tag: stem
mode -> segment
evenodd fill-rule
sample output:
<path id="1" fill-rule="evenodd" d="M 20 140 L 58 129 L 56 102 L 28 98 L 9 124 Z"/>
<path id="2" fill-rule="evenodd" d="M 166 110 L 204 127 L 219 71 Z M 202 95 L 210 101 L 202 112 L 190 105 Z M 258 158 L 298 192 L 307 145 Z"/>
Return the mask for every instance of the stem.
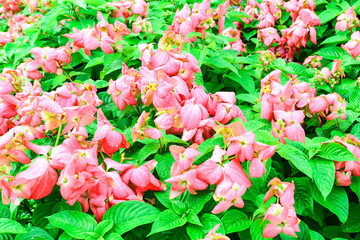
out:
<path id="1" fill-rule="evenodd" d="M 339 130 L 343 133 L 344 133 L 341 129 L 339 119 L 340 118 L 336 118 L 336 120 Z"/>
<path id="2" fill-rule="evenodd" d="M 11 118 L 8 124 L 9 128 L 10 127 L 10 123 L 11 124 L 13 120 L 16 116 L 12 117 L 14 118 Z"/>
<path id="3" fill-rule="evenodd" d="M 24 200 L 21 204 L 28 213 L 32 216 L 33 214 L 31 210 L 27 204 L 25 202 L 24 204 Z"/>
<path id="4" fill-rule="evenodd" d="M 68 79 L 72 82 L 74 81 L 71 79 L 71 78 L 64 69 L 62 65 L 61 65 L 59 61 L 56 62 L 59 64 L 59 65 L 61 69 L 67 78 Z"/>
<path id="5" fill-rule="evenodd" d="M 202 50 L 204 50 L 204 47 L 205 47 L 205 36 L 204 35 L 202 39 L 203 40 L 203 43 L 202 43 Z M 205 34 L 204 34 L 205 35 Z"/>
<path id="6" fill-rule="evenodd" d="M 141 114 L 139 106 L 139 104 L 136 104 L 136 108 L 139 115 L 140 117 Z"/>
<path id="7" fill-rule="evenodd" d="M 160 154 L 162 154 L 163 153 L 162 148 L 163 144 L 162 146 L 161 138 L 159 138 L 159 142 L 160 148 L 159 146 Z"/>
<path id="8" fill-rule="evenodd" d="M 62 122 L 60 122 L 60 124 L 57 135 L 55 145 L 55 148 L 58 144 L 62 129 Z"/>
<path id="9" fill-rule="evenodd" d="M 102 152 L 101 150 L 99 151 L 101 156 L 103 159 L 104 161 L 105 157 Z"/>
<path id="10" fill-rule="evenodd" d="M 127 65 L 128 65 L 126 61 L 124 59 L 122 55 L 122 51 L 120 57 L 127 67 Z"/>

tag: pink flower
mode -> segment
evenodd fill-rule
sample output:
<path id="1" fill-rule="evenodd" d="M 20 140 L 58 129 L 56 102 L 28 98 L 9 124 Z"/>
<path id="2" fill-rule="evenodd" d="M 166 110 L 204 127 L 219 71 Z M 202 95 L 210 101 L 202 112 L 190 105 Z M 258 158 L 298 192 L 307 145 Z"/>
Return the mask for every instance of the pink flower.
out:
<path id="1" fill-rule="evenodd" d="M 254 147 L 255 152 L 255 156 L 251 161 L 249 171 L 251 177 L 254 178 L 258 178 L 267 172 L 266 171 L 265 165 L 267 161 L 267 160 L 273 156 L 276 150 L 276 146 L 272 146 L 257 142 L 255 142 Z"/>
<path id="2" fill-rule="evenodd" d="M 217 233 L 216 232 L 219 228 L 220 227 L 220 223 L 218 224 L 206 235 L 205 239 L 199 239 L 202 240 L 229 240 L 231 239 L 227 237 Z"/>
<path id="3" fill-rule="evenodd" d="M 269 199 L 275 195 L 276 197 L 280 198 L 280 201 L 281 205 L 286 206 L 293 206 L 294 204 L 294 191 L 295 187 L 294 182 L 290 183 L 286 182 L 281 182 L 281 180 L 277 178 L 273 178 L 269 183 L 268 186 L 272 186 L 271 187 L 264 197 L 264 203 L 269 200 Z"/>
<path id="4" fill-rule="evenodd" d="M 203 190 L 207 188 L 208 184 L 207 184 L 199 179 L 198 180 L 197 174 L 197 170 L 195 169 L 191 169 L 180 175 L 174 176 L 164 181 L 171 184 L 172 182 L 172 186 L 170 192 L 170 199 L 173 199 L 177 197 L 187 190 L 192 194 L 196 194 L 197 189 L 198 190 Z"/>
<path id="5" fill-rule="evenodd" d="M 268 27 L 260 30 L 259 31 L 258 37 L 262 40 L 264 44 L 268 47 L 272 44 L 280 41 L 280 37 L 276 29 L 272 27 Z"/>
<path id="6" fill-rule="evenodd" d="M 127 148 L 131 145 L 127 142 L 125 135 L 122 133 L 117 132 L 107 119 L 100 108 L 97 112 L 98 119 L 98 127 L 96 131 L 94 136 L 93 141 L 101 141 L 101 150 L 108 154 L 110 156 L 121 148 Z"/>
<path id="7" fill-rule="evenodd" d="M 214 150 L 213 153 L 212 157 L 197 167 L 198 171 L 198 176 L 201 180 L 210 184 L 211 185 L 218 184 L 219 182 L 223 177 L 224 176 L 222 167 L 221 166 L 223 156 L 225 156 L 226 152 L 225 150 L 221 149 L 219 145 L 216 145 Z"/>
<path id="8" fill-rule="evenodd" d="M 310 56 L 305 59 L 303 65 L 307 65 L 308 64 L 312 66 L 314 68 L 316 67 L 321 68 L 321 61 L 323 58 L 322 56 L 314 55 L 315 56 Z"/>
<path id="9" fill-rule="evenodd" d="M 253 145 L 255 141 L 255 134 L 252 132 L 248 132 L 242 135 L 230 138 L 229 141 L 231 142 L 227 151 L 228 156 L 237 155 L 242 163 L 245 159 L 246 159 L 250 161 L 253 159 L 254 155 L 254 150 Z"/>
<path id="10" fill-rule="evenodd" d="M 346 50 L 354 59 L 358 56 L 360 55 L 360 33 L 359 31 L 355 31 L 357 32 L 352 33 L 351 38 L 351 40 L 344 45 L 342 45 L 342 48 Z"/>
<path id="11" fill-rule="evenodd" d="M 133 142 L 137 141 L 138 138 L 142 140 L 146 138 L 158 139 L 161 138 L 162 134 L 163 133 L 159 130 L 155 128 L 150 128 L 148 125 L 147 121 L 149 118 L 150 113 L 147 113 L 144 111 L 139 118 L 137 124 L 134 125 L 132 133 L 132 138 Z"/>
<path id="12" fill-rule="evenodd" d="M 263 233 L 263 237 L 272 238 L 276 236 L 282 232 L 286 235 L 291 235 L 289 236 L 297 237 L 295 232 L 300 232 L 299 225 L 299 220 L 296 215 L 295 210 L 293 206 L 289 208 L 288 207 L 284 207 L 279 204 L 272 204 L 265 214 L 265 218 L 271 222 L 266 225 Z"/>
<path id="13" fill-rule="evenodd" d="M 50 194 L 52 191 L 57 179 L 57 174 L 55 170 L 50 166 L 47 159 L 38 157 L 30 167 L 24 171 L 17 174 L 14 180 L 10 182 L 8 186 L 10 187 L 11 191 L 13 191 L 18 198 L 31 199 L 35 199 L 35 200 L 43 198 Z"/>
<path id="14" fill-rule="evenodd" d="M 196 157 L 197 156 L 201 154 L 201 153 L 197 151 L 198 145 L 196 144 L 194 144 L 189 147 L 185 149 L 185 148 L 179 146 L 173 145 L 169 147 L 169 149 L 176 162 L 177 162 L 179 167 L 183 170 L 186 170 L 190 168 L 194 161 Z"/>
<path id="15" fill-rule="evenodd" d="M 346 12 L 337 17 L 337 22 L 335 26 L 335 29 L 338 30 L 345 32 L 347 29 L 350 30 L 359 26 L 359 20 L 356 15 L 357 15 L 354 10 L 354 7 L 350 7 Z"/>
<path id="16" fill-rule="evenodd" d="M 185 104 L 181 109 L 180 112 L 182 120 L 183 125 L 186 130 L 192 129 L 197 127 L 201 120 L 208 118 L 209 114 L 205 107 L 203 105 L 199 104 L 196 103 L 196 100 L 188 100 Z"/>
<path id="17" fill-rule="evenodd" d="M 351 178 L 352 172 L 350 171 L 336 171 L 335 174 L 335 184 L 338 186 L 347 186 L 351 185 Z"/>
<path id="18" fill-rule="evenodd" d="M 166 185 L 155 178 L 151 172 L 151 170 L 153 170 L 157 164 L 156 160 L 151 160 L 140 166 L 136 165 L 128 169 L 122 174 L 121 173 L 121 178 L 125 184 L 129 185 L 130 182 L 137 187 L 135 191 L 144 192 L 148 190 L 157 191 L 162 191 L 166 189 Z"/>
<path id="19" fill-rule="evenodd" d="M 136 85 L 136 84 L 140 77 L 140 73 L 133 68 L 129 69 L 125 64 L 123 64 L 122 71 L 122 75 L 119 79 L 115 81 L 111 80 L 109 82 L 109 87 L 107 91 L 108 94 L 111 94 L 112 99 L 120 110 L 123 111 L 129 105 L 137 105 L 136 95 L 140 92 Z"/>
<path id="20" fill-rule="evenodd" d="M 329 103 L 324 95 L 322 95 L 311 99 L 309 103 L 309 109 L 311 113 L 314 113 L 327 112 L 329 107 Z"/>
<path id="21" fill-rule="evenodd" d="M 217 214 L 222 212 L 225 211 L 232 206 L 239 207 L 237 208 L 241 208 L 245 205 L 241 197 L 246 192 L 247 188 L 245 185 L 240 185 L 240 186 L 236 183 L 234 183 L 230 189 L 223 194 L 225 195 L 214 195 L 214 199 L 221 202 L 217 204 L 212 211 L 213 214 Z M 226 181 L 226 177 L 225 179 L 222 181 Z"/>
<path id="22" fill-rule="evenodd" d="M 41 47 L 36 47 L 31 50 L 31 52 L 35 57 L 35 61 L 37 61 L 39 65 L 43 68 L 44 71 L 49 72 L 56 74 L 57 70 L 56 59 L 58 55 L 57 50 L 49 47 L 39 48 Z"/>
<path id="23" fill-rule="evenodd" d="M 305 117 L 305 116 L 302 110 L 295 111 L 290 113 L 291 112 L 287 112 L 280 110 L 276 110 L 275 112 L 274 110 L 275 119 L 278 120 L 284 120 L 285 124 L 286 124 L 285 131 L 287 137 L 292 141 L 300 141 L 305 143 L 305 132 L 301 125 Z"/>

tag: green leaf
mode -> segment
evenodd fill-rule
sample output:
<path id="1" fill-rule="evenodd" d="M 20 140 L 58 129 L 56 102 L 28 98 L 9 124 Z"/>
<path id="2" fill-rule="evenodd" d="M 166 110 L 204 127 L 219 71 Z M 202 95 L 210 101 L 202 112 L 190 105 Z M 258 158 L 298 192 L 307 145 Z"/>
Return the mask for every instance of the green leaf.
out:
<path id="1" fill-rule="evenodd" d="M 213 56 L 213 57 L 205 59 L 203 63 L 203 64 L 207 65 L 211 67 L 223 69 L 228 69 L 235 73 L 238 73 L 237 69 L 230 63 L 226 60 L 222 58 L 217 56 Z"/>
<path id="2" fill-rule="evenodd" d="M 94 58 L 89 61 L 85 67 L 85 69 L 88 68 L 98 65 L 103 64 L 103 57 L 97 57 L 99 58 Z"/>
<path id="3" fill-rule="evenodd" d="M 238 20 L 242 18 L 253 18 L 244 12 L 238 11 L 229 11 L 227 14 L 227 16 L 231 18 L 231 20 L 235 20 L 232 18 L 236 18 L 234 19 Z"/>
<path id="4" fill-rule="evenodd" d="M 249 73 L 244 70 L 240 70 L 238 74 L 236 72 L 232 72 L 228 75 L 227 76 L 232 80 L 238 83 L 249 93 L 253 93 L 255 90 L 255 83 L 253 79 Z"/>
<path id="5" fill-rule="evenodd" d="M 360 200 L 360 176 L 352 176 L 351 178 L 351 182 L 352 182 L 350 186 L 351 189 L 358 197 Z"/>
<path id="6" fill-rule="evenodd" d="M 65 75 L 57 75 L 57 76 L 53 78 L 53 84 L 52 89 L 56 88 L 58 86 L 62 85 L 66 80 L 67 79 Z"/>
<path id="7" fill-rule="evenodd" d="M 60 235 L 59 240 L 72 240 L 74 239 L 65 232 L 64 232 Z"/>
<path id="8" fill-rule="evenodd" d="M 319 14 L 318 17 L 320 18 L 321 24 L 322 25 L 323 25 L 328 22 L 335 18 L 336 17 L 341 14 L 341 10 L 335 9 L 328 9 L 324 11 Z"/>
<path id="9" fill-rule="evenodd" d="M 24 234 L 18 234 L 15 239 L 16 240 L 35 240 L 33 239 L 40 240 L 53 240 L 54 238 L 48 233 L 44 230 L 40 228 L 36 227 L 31 227 L 27 229 L 28 231 L 28 233 Z"/>
<path id="10" fill-rule="evenodd" d="M 282 157 L 289 161 L 298 169 L 309 177 L 312 178 L 313 174 L 312 173 L 312 169 L 307 156 L 301 151 L 297 148 L 293 146 L 289 145 L 284 145 L 282 144 L 277 147 L 277 153 Z"/>
<path id="11" fill-rule="evenodd" d="M 13 240 L 13 238 L 10 234 L 0 233 L 0 240 Z"/>
<path id="12" fill-rule="evenodd" d="M 78 238 L 83 239 L 87 237 L 88 236 L 87 232 L 92 232 L 96 229 L 97 223 L 93 217 L 85 213 L 74 211 L 63 211 L 58 213 L 57 213 L 49 217 L 48 218 L 50 222 L 52 225 L 64 230 L 67 234 L 74 238 Z"/>
<path id="13" fill-rule="evenodd" d="M 228 210 L 221 219 L 224 225 L 226 234 L 242 231 L 250 227 L 252 223 L 252 221 L 248 219 L 247 215 L 244 213 L 238 210 Z"/>
<path id="14" fill-rule="evenodd" d="M 13 220 L 5 218 L 0 218 L 0 233 L 8 233 L 12 234 L 27 233 L 27 230 L 19 223 Z"/>
<path id="15" fill-rule="evenodd" d="M 102 80 L 98 80 L 94 82 L 96 83 L 94 85 L 98 88 L 96 89 L 100 89 L 103 88 L 108 87 L 109 84 L 108 81 Z"/>
<path id="16" fill-rule="evenodd" d="M 101 5 L 106 4 L 106 1 L 104 0 L 85 0 L 85 3 L 96 7 Z"/>
<path id="17" fill-rule="evenodd" d="M 253 132 L 262 128 L 268 125 L 270 128 L 271 130 L 271 124 L 268 120 L 264 119 L 256 119 L 254 120 L 250 120 L 244 123 L 243 122 L 243 126 L 247 129 L 246 130 L 250 132 L 251 131 Z"/>
<path id="18" fill-rule="evenodd" d="M 291 178 L 294 182 L 295 186 L 295 192 L 294 197 L 295 203 L 294 207 L 295 207 L 297 213 L 304 216 L 311 216 L 313 211 L 313 199 L 311 195 L 310 193 L 309 195 L 309 186 L 312 184 L 310 179 L 306 177 L 301 177 L 299 178 Z"/>
<path id="19" fill-rule="evenodd" d="M 358 204 L 351 204 L 350 207 L 349 215 L 347 221 L 342 225 L 342 229 L 344 232 L 351 233 L 360 233 L 360 205 Z"/>
<path id="20" fill-rule="evenodd" d="M 294 237 L 289 235 L 285 235 L 284 233 L 281 233 L 280 236 L 282 240 L 309 240 L 311 238 L 310 235 L 309 227 L 304 223 L 306 222 L 301 221 L 299 225 L 300 231 L 301 232 L 296 232 L 296 234 L 297 238 Z"/>
<path id="21" fill-rule="evenodd" d="M 172 203 L 172 209 L 179 215 L 181 215 L 187 211 L 187 205 L 183 202 L 178 200 L 174 200 L 170 203 Z"/>
<path id="22" fill-rule="evenodd" d="M 159 176 L 162 181 L 167 179 L 171 177 L 170 171 L 173 164 L 175 160 L 174 159 L 170 153 L 166 153 L 163 155 L 157 154 L 155 155 L 155 159 L 158 163 L 155 168 Z M 155 194 L 159 193 L 160 194 L 164 193 L 162 192 L 156 192 Z"/>
<path id="23" fill-rule="evenodd" d="M 114 224 L 115 223 L 111 220 L 105 220 L 101 222 L 100 222 L 98 226 L 96 227 L 95 232 L 101 236 L 104 236 L 107 232 L 111 230 Z"/>
<path id="24" fill-rule="evenodd" d="M 106 240 L 123 240 L 123 238 L 117 233 L 111 232 L 113 233 L 108 234 L 103 238 Z"/>
<path id="25" fill-rule="evenodd" d="M 199 218 L 196 213 L 193 213 L 195 212 L 191 210 L 186 217 L 188 222 L 192 224 L 202 226 L 202 225 Z"/>
<path id="26" fill-rule="evenodd" d="M 264 226 L 265 228 L 265 224 L 262 224 L 262 219 L 256 219 L 251 226 L 250 230 L 251 238 L 253 240 L 265 240 L 269 238 L 266 238 L 262 237 Z"/>
<path id="27" fill-rule="evenodd" d="M 140 160 L 144 160 L 151 155 L 157 153 L 157 152 L 159 149 L 159 145 L 155 143 L 149 143 L 145 145 L 140 151 L 138 156 L 142 159 Z"/>
<path id="28" fill-rule="evenodd" d="M 54 203 L 48 203 L 44 204 L 39 204 L 35 209 L 32 217 L 32 221 L 33 225 L 40 228 L 44 228 L 49 222 L 47 218 L 46 217 L 51 215 L 54 205 Z"/>
<path id="29" fill-rule="evenodd" d="M 62 198 L 60 205 L 61 211 L 64 211 L 69 210 L 81 212 L 81 206 L 79 202 L 77 200 L 73 205 L 69 205 L 64 198 L 63 200 Z"/>
<path id="30" fill-rule="evenodd" d="M 216 231 L 217 233 L 225 235 L 225 231 L 224 226 L 221 220 L 216 216 L 212 214 L 205 213 L 200 217 L 200 221 L 203 226 L 202 227 L 197 225 L 189 224 L 187 225 L 186 230 L 192 240 L 204 239 L 208 232 L 212 230 L 217 224 L 221 224 L 218 230 Z"/>
<path id="31" fill-rule="evenodd" d="M 217 137 L 219 138 L 210 138 L 206 140 L 199 145 L 198 151 L 202 153 L 202 155 L 199 155 L 197 158 L 213 151 L 215 146 L 218 145 L 223 146 L 223 138 L 221 137 Z"/>
<path id="32" fill-rule="evenodd" d="M 196 195 L 193 195 L 189 193 L 188 194 L 184 201 L 188 207 L 188 209 L 190 209 L 194 211 L 197 214 L 201 211 L 206 203 L 212 198 L 213 194 L 213 192 L 209 192 L 203 191 L 204 192 L 200 192 Z"/>
<path id="33" fill-rule="evenodd" d="M 151 231 L 147 236 L 149 236 L 153 234 L 169 230 L 180 227 L 186 224 L 187 220 L 186 217 L 182 217 L 176 214 L 173 210 L 168 209 L 162 212 L 161 212 L 157 219 L 155 221 L 152 226 Z"/>
<path id="34" fill-rule="evenodd" d="M 349 202 L 348 197 L 344 189 L 344 188 L 335 186 L 331 192 L 327 197 L 326 200 L 325 200 L 320 192 L 315 186 L 311 186 L 313 198 L 317 202 L 321 205 L 326 208 L 337 216 L 342 223 L 345 223 L 348 217 L 349 209 Z"/>
<path id="35" fill-rule="evenodd" d="M 150 223 L 154 221 L 159 216 L 160 212 L 158 209 L 149 204 L 143 202 L 137 201 L 126 201 L 118 204 L 110 208 L 104 215 L 103 220 L 113 220 L 114 224 L 115 224 L 114 231 L 121 235 L 126 232 L 130 231 L 136 227 Z"/>
<path id="36" fill-rule="evenodd" d="M 4 205 L 0 200 L 0 216 L 3 218 L 9 218 L 11 217 L 11 213 L 8 205 Z"/>
<path id="37" fill-rule="evenodd" d="M 317 55 L 322 56 L 326 59 L 332 60 L 339 59 L 345 55 L 349 55 L 345 50 L 339 47 L 325 47 L 327 48 L 322 48 L 313 54 L 311 55 Z"/>
<path id="38" fill-rule="evenodd" d="M 203 37 L 201 33 L 199 32 L 191 32 L 185 37 L 188 39 L 193 37 L 197 37 L 202 38 Z"/>
<path id="39" fill-rule="evenodd" d="M 73 0 L 73 3 L 78 6 L 82 8 L 86 9 L 86 5 L 85 0 Z"/>
<path id="40" fill-rule="evenodd" d="M 18 48 L 18 43 L 7 43 L 5 46 L 5 48 L 6 58 L 10 60 L 15 53 Z"/>
<path id="41" fill-rule="evenodd" d="M 359 106 L 360 104 L 360 90 L 356 88 L 351 91 L 349 99 L 350 103 L 356 105 L 354 106 Z"/>
<path id="42" fill-rule="evenodd" d="M 257 97 L 251 94 L 237 94 L 236 97 L 239 101 L 246 102 L 253 104 L 256 104 L 257 98 Z"/>
<path id="43" fill-rule="evenodd" d="M 315 183 L 325 199 L 328 196 L 332 189 L 334 185 L 335 179 L 335 165 L 333 161 L 329 161 L 318 157 L 313 160 L 312 159 L 313 167 L 313 178 L 315 182 Z"/>
<path id="44" fill-rule="evenodd" d="M 21 48 L 16 50 L 15 54 L 15 58 L 14 62 L 16 63 L 21 59 L 28 55 L 29 55 L 30 52 L 33 47 L 34 46 L 24 46 Z"/>
<path id="45" fill-rule="evenodd" d="M 319 233 L 315 231 L 311 230 L 310 231 L 311 240 L 325 240 L 325 238 Z"/>
<path id="46" fill-rule="evenodd" d="M 353 5 L 355 11 L 359 10 L 360 8 L 360 0 L 357 0 Z"/>
<path id="47" fill-rule="evenodd" d="M 338 35 L 330 37 L 326 39 L 324 39 L 326 40 L 322 42 L 319 46 L 325 44 L 336 44 L 346 42 L 348 41 L 348 38 L 345 36 L 341 36 Z"/>
<path id="48" fill-rule="evenodd" d="M 325 143 L 321 145 L 320 151 L 316 155 L 322 158 L 334 161 L 357 161 L 358 159 L 345 147 L 339 143 L 333 142 L 328 142 L 330 143 Z"/>

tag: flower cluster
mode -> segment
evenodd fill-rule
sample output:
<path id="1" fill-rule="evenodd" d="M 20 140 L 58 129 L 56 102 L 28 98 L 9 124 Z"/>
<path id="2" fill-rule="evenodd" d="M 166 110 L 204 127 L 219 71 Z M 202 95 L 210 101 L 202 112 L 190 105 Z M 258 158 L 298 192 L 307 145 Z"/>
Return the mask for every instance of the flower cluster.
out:
<path id="1" fill-rule="evenodd" d="M 305 142 L 305 132 L 301 125 L 304 120 L 305 116 L 313 117 L 313 114 L 318 114 L 319 118 L 325 116 L 327 120 L 331 120 L 337 118 L 345 119 L 346 115 L 346 102 L 339 94 L 335 93 L 326 95 L 316 96 L 316 88 L 312 87 L 306 82 L 298 82 L 300 81 L 292 76 L 285 85 L 280 84 L 281 70 L 274 70 L 261 80 L 261 117 L 272 121 L 273 130 L 272 131 L 273 136 L 278 137 L 281 142 L 285 144 L 285 137 L 292 141 L 298 141 Z M 339 72 L 342 74 L 341 68 L 336 64 L 334 64 L 332 74 L 338 76 Z"/>
<path id="2" fill-rule="evenodd" d="M 359 23 L 360 23 L 359 19 L 358 19 L 354 10 L 354 7 L 350 7 L 350 8 L 346 10 L 346 12 L 337 17 L 337 22 L 334 29 L 339 30 L 345 32 L 348 28 L 348 30 L 352 30 L 354 28 L 359 27 Z"/>
<path id="3" fill-rule="evenodd" d="M 272 146 L 255 141 L 255 134 L 252 132 L 247 132 L 240 122 L 235 122 L 231 124 L 223 126 L 213 126 L 218 134 L 223 136 L 225 145 L 223 148 L 218 145 L 216 145 L 211 158 L 207 160 L 198 166 L 193 164 L 196 157 L 201 154 L 197 150 L 198 145 L 194 144 L 186 149 L 182 147 L 173 145 L 169 148 L 175 160 L 171 170 L 171 178 L 165 181 L 172 184 L 170 194 L 170 198 L 174 198 L 183 193 L 186 189 L 193 194 L 198 193 L 195 191 L 207 189 L 208 185 L 216 185 L 216 189 L 213 196 L 214 200 L 219 202 L 211 212 L 215 214 L 222 212 L 233 206 L 241 208 L 245 205 L 241 197 L 252 184 L 248 176 L 243 169 L 241 164 L 246 160 L 250 161 L 250 165 L 249 172 L 251 177 L 258 178 L 267 172 L 265 166 L 268 159 L 272 157 L 276 150 L 276 146 Z"/>
<path id="4" fill-rule="evenodd" d="M 207 33 L 204 31 L 210 28 L 214 28 L 216 25 L 215 19 L 218 19 L 218 30 L 221 34 L 224 28 L 225 17 L 229 6 L 229 2 L 227 1 L 223 4 L 219 5 L 217 9 L 213 10 L 210 6 L 210 0 L 205 0 L 201 3 L 195 3 L 191 11 L 188 4 L 185 4 L 181 11 L 177 10 L 174 20 L 171 26 L 169 26 L 169 30 L 171 30 L 185 37 L 192 32 L 197 32 L 201 33 L 202 37 L 205 38 Z M 188 39 L 191 41 L 195 41 L 198 39 L 196 37 L 192 37 Z"/>
<path id="5" fill-rule="evenodd" d="M 41 18 L 42 16 L 41 14 L 37 14 L 33 16 L 26 16 L 22 14 L 18 14 L 8 19 L 8 25 L 9 27 L 7 32 L 0 32 L 0 46 L 1 46 L 14 41 L 14 39 L 19 38 L 23 36 L 22 32 L 27 28 L 31 26 Z"/>
<path id="6" fill-rule="evenodd" d="M 354 176 L 359 177 L 360 175 L 360 161 L 348 161 L 344 160 L 346 161 L 335 161 L 335 177 L 336 179 L 335 184 L 339 186 L 349 186 L 351 183 L 351 176 Z M 336 136 L 330 141 L 324 142 L 321 144 L 326 144 L 330 142 L 339 143 L 352 153 L 355 157 L 356 158 L 360 160 L 360 141 L 354 136 L 350 134 L 349 134 L 344 137 L 340 137 Z"/>
<path id="7" fill-rule="evenodd" d="M 316 33 L 315 26 L 320 25 L 320 20 L 315 11 L 315 3 L 311 0 L 300 1 L 294 0 L 286 2 L 281 0 L 277 1 L 264 1 L 260 4 L 255 1 L 247 1 L 247 5 L 244 10 L 251 18 L 243 18 L 242 20 L 247 24 L 248 24 L 255 19 L 259 21 L 257 25 L 258 29 L 258 38 L 268 47 L 278 42 L 278 46 L 270 48 L 270 50 L 279 55 L 283 58 L 292 61 L 296 52 L 300 52 L 301 48 L 306 46 L 309 34 L 310 36 L 310 40 L 316 45 Z M 280 19 L 282 15 L 282 8 L 286 8 L 284 9 L 289 12 L 293 22 L 289 28 L 281 29 L 282 38 L 274 27 L 276 20 Z"/>
<path id="8" fill-rule="evenodd" d="M 290 183 L 284 182 L 277 178 L 273 178 L 269 183 L 270 189 L 267 193 L 264 198 L 264 203 L 274 196 L 278 197 L 277 198 L 277 203 L 270 206 L 266 212 L 264 218 L 270 222 L 266 225 L 263 233 L 263 237 L 272 238 L 276 236 L 282 232 L 283 233 L 290 236 L 297 237 L 295 232 L 300 232 L 299 225 L 300 221 L 297 217 L 294 206 L 294 193 L 295 187 L 294 182 Z"/>
<path id="9" fill-rule="evenodd" d="M 186 39 L 180 35 L 170 31 L 169 30 L 159 42 L 158 49 L 154 50 L 152 45 L 140 45 L 142 65 L 138 71 L 134 69 L 129 69 L 124 65 L 123 70 L 123 74 L 117 81 L 110 81 L 108 92 L 120 110 L 124 110 L 128 105 L 134 105 L 138 104 L 137 97 L 141 98 L 142 103 L 147 106 L 152 105 L 157 109 L 157 116 L 155 120 L 157 127 L 165 130 L 169 133 L 178 134 L 183 134 L 182 139 L 186 141 L 191 140 L 199 144 L 213 135 L 212 130 L 212 126 L 220 124 L 225 124 L 235 118 L 240 118 L 246 121 L 240 109 L 235 104 L 235 94 L 230 92 L 220 92 L 213 94 L 207 94 L 203 87 L 198 86 L 195 82 L 195 73 L 200 71 L 198 66 L 198 62 L 194 56 L 188 53 L 182 54 L 181 51 Z M 136 126 L 143 125 L 144 118 L 142 116 Z M 138 130 L 134 128 L 134 133 Z"/>
<path id="10" fill-rule="evenodd" d="M 74 34 L 66 34 L 63 36 L 73 39 L 73 52 L 75 52 L 82 48 L 87 55 L 91 56 L 91 51 L 89 50 L 94 50 L 100 47 L 103 52 L 109 54 L 114 52 L 112 45 L 119 41 L 123 39 L 123 36 L 128 35 L 130 32 L 126 25 L 116 20 L 114 24 L 109 24 L 104 18 L 100 12 L 98 12 L 97 15 L 99 22 L 98 24 L 94 25 L 94 28 L 88 28 L 80 30 L 73 28 Z M 117 46 L 120 48 L 122 46 Z"/>
<path id="11" fill-rule="evenodd" d="M 327 67 L 325 67 L 320 70 L 319 71 L 316 67 L 315 70 L 315 75 L 313 79 L 314 83 L 317 84 L 322 85 L 325 83 L 329 84 L 333 88 L 334 86 L 339 84 L 345 76 L 344 71 L 342 67 L 342 61 L 340 60 L 334 60 L 331 70 Z M 321 62 L 320 65 L 321 67 Z"/>
<path id="12" fill-rule="evenodd" d="M 355 60 L 360 54 L 360 33 L 359 31 L 355 31 L 357 32 L 352 33 L 351 38 L 350 42 L 349 40 L 345 45 L 342 45 L 343 50 L 344 48 Z"/>

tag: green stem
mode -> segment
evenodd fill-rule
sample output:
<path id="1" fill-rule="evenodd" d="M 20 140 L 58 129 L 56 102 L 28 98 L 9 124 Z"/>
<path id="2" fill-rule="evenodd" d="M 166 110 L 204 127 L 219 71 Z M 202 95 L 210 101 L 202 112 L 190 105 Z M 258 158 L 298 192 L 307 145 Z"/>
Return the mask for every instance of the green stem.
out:
<path id="1" fill-rule="evenodd" d="M 159 146 L 160 144 L 159 149 L 161 155 L 163 153 L 162 149 L 163 151 L 162 147 L 163 149 L 162 141 L 161 143 L 161 138 L 159 138 Z"/>
<path id="2" fill-rule="evenodd" d="M 62 129 L 62 122 L 60 122 L 60 124 L 57 135 L 55 145 L 55 148 L 58 144 Z"/>
<path id="3" fill-rule="evenodd" d="M 32 216 L 33 214 L 31 210 L 27 204 L 28 202 L 25 203 L 25 199 L 21 204 L 28 213 Z"/>
<path id="4" fill-rule="evenodd" d="M 204 47 L 205 47 L 205 36 L 204 35 L 202 39 L 203 40 L 203 43 L 202 43 L 202 50 L 204 50 Z M 205 35 L 205 34 L 204 34 Z"/>
<path id="5" fill-rule="evenodd" d="M 60 67 L 67 78 L 68 79 L 72 82 L 74 81 L 71 79 L 71 78 L 64 69 L 62 65 L 61 65 L 59 61 L 57 61 Z"/>
<path id="6" fill-rule="evenodd" d="M 101 156 L 103 159 L 104 161 L 105 157 L 102 152 L 101 150 L 99 151 Z"/>

